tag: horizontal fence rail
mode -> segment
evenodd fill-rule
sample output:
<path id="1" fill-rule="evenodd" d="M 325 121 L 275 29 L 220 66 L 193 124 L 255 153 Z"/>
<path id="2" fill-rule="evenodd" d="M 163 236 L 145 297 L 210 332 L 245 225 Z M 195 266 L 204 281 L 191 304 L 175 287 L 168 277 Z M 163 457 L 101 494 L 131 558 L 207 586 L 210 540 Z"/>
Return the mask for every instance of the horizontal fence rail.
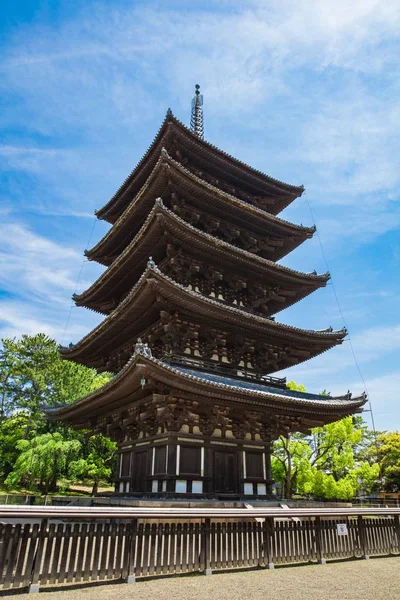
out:
<path id="1" fill-rule="evenodd" d="M 296 517 L 300 518 L 321 516 L 326 517 L 369 515 L 374 516 L 400 515 L 400 508 L 371 508 L 367 507 L 339 508 L 332 507 L 326 508 L 293 508 L 287 509 L 279 507 L 269 508 L 204 508 L 200 506 L 193 508 L 132 507 L 91 507 L 69 506 L 62 507 L 54 506 L 28 506 L 0 505 L 0 518 L 48 518 L 57 519 L 61 518 L 108 519 L 121 519 L 144 518 L 148 519 L 173 518 L 187 519 L 200 518 L 257 518 L 273 517 L 275 518 Z"/>
<path id="2" fill-rule="evenodd" d="M 95 581 L 120 580 L 131 582 L 140 577 L 195 572 L 211 573 L 216 570 L 256 567 L 272 568 L 276 565 L 315 561 L 323 564 L 328 559 L 367 557 L 374 555 L 400 554 L 400 509 L 281 509 L 224 509 L 138 508 L 22 507 L 0 505 L 0 576 L 3 589 L 30 587 L 29 591 L 38 591 L 40 586 Z"/>

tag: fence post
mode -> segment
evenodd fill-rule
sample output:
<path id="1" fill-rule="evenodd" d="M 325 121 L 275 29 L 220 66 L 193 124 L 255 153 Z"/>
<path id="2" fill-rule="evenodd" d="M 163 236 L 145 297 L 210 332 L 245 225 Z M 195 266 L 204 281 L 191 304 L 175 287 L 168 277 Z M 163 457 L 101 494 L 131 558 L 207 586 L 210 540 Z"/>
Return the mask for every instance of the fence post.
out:
<path id="1" fill-rule="evenodd" d="M 265 518 L 263 525 L 264 537 L 264 548 L 266 563 L 265 567 L 268 569 L 274 569 L 273 557 L 274 555 L 274 518 Z"/>
<path id="2" fill-rule="evenodd" d="M 28 592 L 31 593 L 35 593 L 39 592 L 40 585 L 39 580 L 43 553 L 47 531 L 48 519 L 44 518 L 41 522 L 40 531 L 38 542 L 35 555 L 33 562 L 32 568 L 31 581 Z"/>
<path id="3" fill-rule="evenodd" d="M 203 538 L 204 558 L 205 558 L 204 562 L 205 566 L 204 573 L 206 575 L 212 575 L 211 562 L 211 533 L 210 518 L 205 518 L 205 522 L 203 526 Z"/>
<path id="4" fill-rule="evenodd" d="M 400 519 L 399 515 L 394 515 L 395 529 L 395 530 L 397 537 L 397 549 L 399 553 L 400 551 Z"/>
<path id="5" fill-rule="evenodd" d="M 326 564 L 326 560 L 324 557 L 322 533 L 322 529 L 321 516 L 316 516 L 314 525 L 315 529 L 315 535 L 316 549 L 318 564 Z"/>
<path id="6" fill-rule="evenodd" d="M 365 559 L 369 559 L 369 556 L 367 550 L 367 544 L 365 528 L 365 523 L 362 515 L 361 515 L 357 517 L 359 538 L 362 552 L 362 558 Z"/>
<path id="7" fill-rule="evenodd" d="M 128 545 L 129 543 L 127 559 L 128 563 L 127 568 L 127 574 L 126 583 L 135 583 L 136 579 L 135 572 L 135 551 L 137 531 L 137 519 L 133 519 L 130 524 L 129 531 L 129 536 Z"/>

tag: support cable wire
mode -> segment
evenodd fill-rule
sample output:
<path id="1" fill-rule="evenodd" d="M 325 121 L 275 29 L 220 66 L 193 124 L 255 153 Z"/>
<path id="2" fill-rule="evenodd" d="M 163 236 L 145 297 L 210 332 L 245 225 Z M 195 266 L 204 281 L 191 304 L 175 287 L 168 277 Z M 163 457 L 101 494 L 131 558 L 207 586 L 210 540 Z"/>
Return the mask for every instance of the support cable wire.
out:
<path id="1" fill-rule="evenodd" d="M 60 345 L 62 346 L 64 342 L 66 333 L 69 325 L 73 307 L 74 307 L 74 302 L 71 297 L 71 302 L 68 315 L 62 337 Z M 89 262 L 87 258 L 84 257 L 82 261 L 76 282 L 75 287 L 73 294 L 76 294 L 82 273 L 85 262 Z M 94 231 L 97 220 L 96 216 L 93 217 L 93 222 L 86 246 L 86 248 L 89 248 L 90 244 Z"/>
<path id="2" fill-rule="evenodd" d="M 377 435 L 371 401 L 366 382 L 361 369 L 357 360 L 353 344 L 339 300 L 332 275 L 331 276 L 331 283 L 334 295 L 343 323 L 346 328 L 351 351 L 355 364 L 360 376 L 368 397 L 369 412 L 371 413 L 371 420 L 375 441 L 377 448 Z M 315 229 L 321 250 L 321 253 L 327 269 L 330 274 L 330 271 L 318 229 Z M 314 226 L 316 226 L 314 214 L 306 190 L 305 191 L 305 196 Z"/>

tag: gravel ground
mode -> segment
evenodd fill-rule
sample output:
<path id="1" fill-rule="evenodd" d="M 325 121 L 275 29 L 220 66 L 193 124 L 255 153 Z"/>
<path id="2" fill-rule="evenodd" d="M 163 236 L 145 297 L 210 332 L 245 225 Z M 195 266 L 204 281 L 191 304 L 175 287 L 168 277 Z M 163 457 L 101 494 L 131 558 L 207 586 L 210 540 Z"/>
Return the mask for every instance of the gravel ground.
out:
<path id="1" fill-rule="evenodd" d="M 195 575 L 145 580 L 140 580 L 133 584 L 114 584 L 90 585 L 78 587 L 47 590 L 43 589 L 41 595 L 43 600 L 102 600 L 110 599 L 119 600 L 265 600 L 281 598 L 287 600 L 400 600 L 400 557 L 391 557 L 366 560 L 340 562 L 323 565 L 313 565 L 275 568 L 275 570 L 252 570 L 227 573 L 215 573 L 211 576 Z M 25 593 L 14 597 L 19 600 L 30 600 L 39 596 Z"/>

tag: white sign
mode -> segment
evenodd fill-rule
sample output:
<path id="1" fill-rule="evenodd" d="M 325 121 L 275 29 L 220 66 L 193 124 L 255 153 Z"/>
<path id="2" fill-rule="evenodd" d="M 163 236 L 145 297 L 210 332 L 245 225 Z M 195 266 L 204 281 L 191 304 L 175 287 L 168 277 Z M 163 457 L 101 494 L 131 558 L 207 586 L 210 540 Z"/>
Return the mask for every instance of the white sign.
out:
<path id="1" fill-rule="evenodd" d="M 340 536 L 344 536 L 348 535 L 348 533 L 347 524 L 337 524 L 337 534 Z"/>

